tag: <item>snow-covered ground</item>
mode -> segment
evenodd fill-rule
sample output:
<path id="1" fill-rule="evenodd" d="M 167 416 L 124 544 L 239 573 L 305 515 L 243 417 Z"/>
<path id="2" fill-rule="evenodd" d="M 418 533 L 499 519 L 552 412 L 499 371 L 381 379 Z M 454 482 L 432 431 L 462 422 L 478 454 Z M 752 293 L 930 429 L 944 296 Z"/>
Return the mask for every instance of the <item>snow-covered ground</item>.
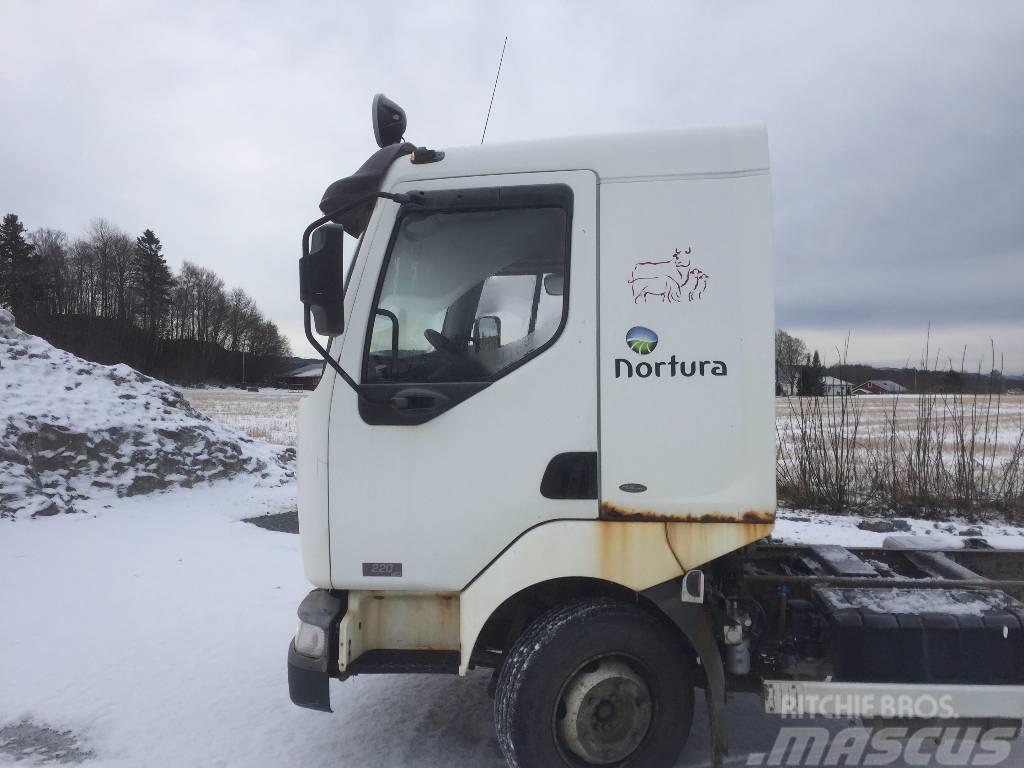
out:
<path id="1" fill-rule="evenodd" d="M 359 678 L 335 687 L 336 714 L 323 715 L 294 707 L 288 699 L 285 662 L 298 604 L 310 588 L 302 575 L 298 536 L 270 532 L 239 521 L 245 517 L 288 510 L 294 502 L 294 487 L 260 488 L 246 477 L 209 486 L 121 500 L 108 510 L 98 503 L 83 503 L 85 514 L 19 521 L 6 526 L 0 536 L 0 727 L 21 721 L 74 734 L 80 750 L 93 752 L 89 766 L 285 766 L 500 765 L 490 729 L 486 676 L 454 681 L 435 677 Z M 0 766 L 14 760 L 0 747 Z"/>
<path id="2" fill-rule="evenodd" d="M 861 529 L 862 516 L 831 515 L 810 511 L 779 509 L 773 537 L 786 542 L 812 544 L 838 544 L 849 547 L 883 548 L 886 537 L 895 536 L 917 536 L 931 548 L 942 549 L 959 549 L 967 538 L 983 538 L 994 547 L 1002 549 L 1024 550 L 1024 528 L 1001 524 L 976 524 L 954 519 L 938 522 L 897 517 L 908 529 L 882 532 Z"/>
<path id="3" fill-rule="evenodd" d="M 298 536 L 267 531 L 240 521 L 247 517 L 292 509 L 295 486 L 262 487 L 246 476 L 210 485 L 118 500 L 109 507 L 101 501 L 82 502 L 84 514 L 20 520 L 3 526 L 0 543 L 0 766 L 30 766 L 56 762 L 52 741 L 91 768 L 276 767 L 290 765 L 363 768 L 503 768 L 493 734 L 487 672 L 477 672 L 464 679 L 442 676 L 367 676 L 332 684 L 333 715 L 298 709 L 288 700 L 285 660 L 298 604 L 309 588 L 302 574 Z M 748 755 L 771 751 L 780 727 L 806 721 L 784 721 L 762 714 L 758 696 L 740 695 L 732 698 L 728 713 L 734 767 L 747 764 Z M 832 543 L 856 535 L 858 544 L 875 545 L 885 537 L 845 526 L 849 520 L 786 512 L 778 532 Z M 706 714 L 699 696 L 697 718 L 678 766 L 708 768 Z M 1024 765 L 1024 747 L 1019 740 L 1005 765 Z M 834 732 L 850 723 L 842 721 L 813 721 Z M 36 757 L 16 751 L 14 738 L 19 736 Z"/>

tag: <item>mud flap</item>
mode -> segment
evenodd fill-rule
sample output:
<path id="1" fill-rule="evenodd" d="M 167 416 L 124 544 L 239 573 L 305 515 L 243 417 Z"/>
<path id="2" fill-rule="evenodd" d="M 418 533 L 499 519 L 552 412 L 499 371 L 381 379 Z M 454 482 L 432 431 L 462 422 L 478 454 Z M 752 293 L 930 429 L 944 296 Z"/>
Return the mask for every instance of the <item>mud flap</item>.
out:
<path id="1" fill-rule="evenodd" d="M 710 740 L 712 750 L 711 761 L 713 768 L 722 768 L 728 752 L 725 712 L 726 694 L 724 666 L 708 613 L 702 605 L 683 603 L 680 598 L 680 580 L 676 579 L 645 590 L 643 594 L 654 602 L 676 625 L 689 641 L 699 656 L 707 679 L 707 686 L 705 690 L 709 716 Z"/>

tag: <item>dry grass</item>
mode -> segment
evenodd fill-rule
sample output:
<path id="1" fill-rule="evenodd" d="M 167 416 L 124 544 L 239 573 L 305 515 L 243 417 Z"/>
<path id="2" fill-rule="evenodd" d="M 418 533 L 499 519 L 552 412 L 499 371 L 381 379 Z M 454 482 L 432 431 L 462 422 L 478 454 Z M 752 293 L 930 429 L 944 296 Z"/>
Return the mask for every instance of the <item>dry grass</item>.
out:
<path id="1" fill-rule="evenodd" d="M 236 389 L 182 389 L 182 393 L 195 408 L 206 415 L 254 438 L 281 445 L 295 445 L 298 404 L 306 393 L 269 389 L 254 393 Z"/>
<path id="2" fill-rule="evenodd" d="M 777 405 L 777 479 L 780 498 L 787 504 L 841 511 L 871 509 L 894 510 L 937 517 L 951 512 L 970 519 L 997 515 L 1008 520 L 1024 520 L 1024 395 L 1003 395 L 995 391 L 978 394 L 931 394 L 923 395 L 798 398 L 779 398 Z"/>

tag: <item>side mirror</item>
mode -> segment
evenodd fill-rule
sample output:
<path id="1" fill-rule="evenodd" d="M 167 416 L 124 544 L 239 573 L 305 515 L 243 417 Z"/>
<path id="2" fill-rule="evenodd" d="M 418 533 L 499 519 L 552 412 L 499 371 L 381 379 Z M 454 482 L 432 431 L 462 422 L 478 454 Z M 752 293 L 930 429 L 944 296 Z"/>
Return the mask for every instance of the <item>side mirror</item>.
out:
<path id="1" fill-rule="evenodd" d="M 344 229 L 341 225 L 328 223 L 314 230 L 311 237 L 309 252 L 299 259 L 300 285 L 300 301 L 310 310 L 317 334 L 328 336 L 340 335 L 344 328 L 343 283 L 343 269 L 342 265 Z"/>
<path id="2" fill-rule="evenodd" d="M 551 296 L 562 296 L 564 292 L 564 275 L 556 274 L 547 274 L 543 280 L 545 292 Z"/>
<path id="3" fill-rule="evenodd" d="M 492 315 L 487 315 L 479 318 L 474 322 L 473 337 L 474 344 L 477 349 L 486 348 L 497 348 L 501 346 L 501 320 L 498 316 Z"/>
<path id="4" fill-rule="evenodd" d="M 377 94 L 374 98 L 372 104 L 372 118 L 375 139 L 379 147 L 383 148 L 399 142 L 405 134 L 407 123 L 406 114 L 400 106 L 382 94 Z"/>

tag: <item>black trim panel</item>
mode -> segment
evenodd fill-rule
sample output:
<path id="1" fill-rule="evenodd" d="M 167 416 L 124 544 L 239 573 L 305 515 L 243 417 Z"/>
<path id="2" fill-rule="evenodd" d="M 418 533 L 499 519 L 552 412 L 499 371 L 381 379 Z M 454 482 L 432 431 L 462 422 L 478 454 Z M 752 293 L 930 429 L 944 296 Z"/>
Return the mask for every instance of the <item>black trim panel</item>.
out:
<path id="1" fill-rule="evenodd" d="M 568 452 L 555 455 L 548 464 L 541 481 L 540 492 L 546 499 L 573 499 L 594 500 L 598 499 L 597 466 L 597 452 Z"/>
<path id="2" fill-rule="evenodd" d="M 437 384 L 419 384 L 397 383 L 362 385 L 361 389 L 366 394 L 358 399 L 359 413 L 365 423 L 373 425 L 413 426 L 425 423 L 433 419 L 489 386 L 491 381 L 474 382 L 456 382 Z M 401 408 L 395 400 L 403 401 Z"/>

